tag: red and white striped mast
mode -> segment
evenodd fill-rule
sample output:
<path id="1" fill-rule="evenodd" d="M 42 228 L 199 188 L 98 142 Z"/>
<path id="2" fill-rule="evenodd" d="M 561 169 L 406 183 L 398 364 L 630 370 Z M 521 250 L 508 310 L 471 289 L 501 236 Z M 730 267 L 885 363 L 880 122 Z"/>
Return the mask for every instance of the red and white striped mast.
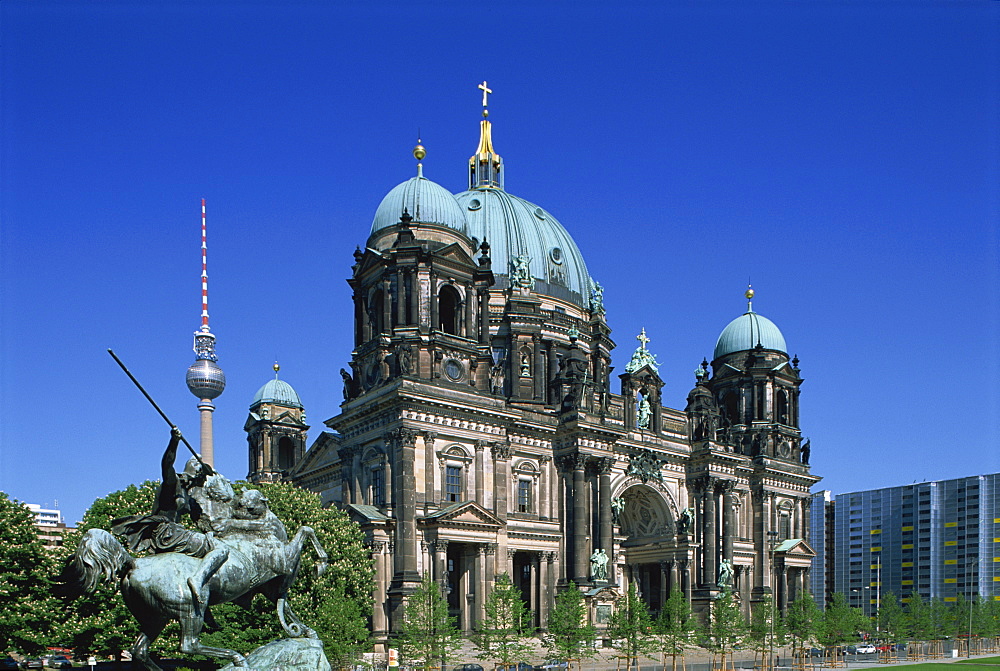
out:
<path id="1" fill-rule="evenodd" d="M 217 362 L 215 350 L 215 336 L 210 332 L 208 305 L 207 245 L 206 201 L 201 199 L 201 255 L 202 259 L 201 280 L 202 305 L 200 329 L 194 333 L 194 351 L 197 359 L 187 371 L 186 382 L 189 389 L 199 400 L 198 408 L 200 413 L 200 449 L 202 461 L 214 467 L 214 452 L 212 418 L 214 407 L 212 401 L 220 395 L 225 387 L 225 377 Z"/>

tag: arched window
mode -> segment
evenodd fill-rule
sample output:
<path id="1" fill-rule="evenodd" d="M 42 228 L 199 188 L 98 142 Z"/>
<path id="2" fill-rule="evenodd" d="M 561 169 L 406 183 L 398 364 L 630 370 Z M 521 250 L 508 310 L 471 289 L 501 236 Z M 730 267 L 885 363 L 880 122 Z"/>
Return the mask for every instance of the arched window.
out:
<path id="1" fill-rule="evenodd" d="M 451 286 L 446 285 L 439 291 L 438 302 L 438 310 L 440 327 L 443 332 L 454 335 L 460 335 L 460 308 L 461 298 L 458 292 Z"/>
<path id="2" fill-rule="evenodd" d="M 382 333 L 384 329 L 384 295 L 380 288 L 372 294 L 369 304 L 369 319 L 373 336 Z"/>
<path id="3" fill-rule="evenodd" d="M 776 412 L 776 421 L 781 424 L 787 425 L 789 424 L 788 401 L 788 396 L 786 390 L 780 390 L 777 395 Z"/>
<path id="4" fill-rule="evenodd" d="M 279 439 L 277 447 L 277 452 L 278 468 L 282 470 L 287 470 L 292 468 L 295 463 L 295 447 L 293 441 L 288 436 L 284 436 Z"/>
<path id="5" fill-rule="evenodd" d="M 377 506 L 381 506 L 385 505 L 385 470 L 384 465 L 380 464 L 371 470 L 371 504 Z"/>
<path id="6" fill-rule="evenodd" d="M 731 391 L 725 392 L 725 394 L 720 404 L 724 416 L 730 424 L 739 424 L 738 403 L 737 395 Z"/>

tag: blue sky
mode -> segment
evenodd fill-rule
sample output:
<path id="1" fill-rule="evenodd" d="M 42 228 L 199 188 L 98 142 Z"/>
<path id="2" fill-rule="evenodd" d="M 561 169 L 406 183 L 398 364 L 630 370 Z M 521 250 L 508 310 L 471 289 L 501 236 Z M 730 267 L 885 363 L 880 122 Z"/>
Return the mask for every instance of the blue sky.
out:
<path id="1" fill-rule="evenodd" d="M 349 267 L 384 193 L 416 172 L 411 152 L 419 129 L 426 148 L 425 175 L 454 192 L 466 189 L 466 161 L 476 146 L 481 99 L 476 84 L 490 81 L 494 145 L 505 161 L 507 190 L 545 207 L 574 235 L 593 277 L 602 283 L 620 372 L 645 326 L 659 360 L 667 405 L 682 408 L 696 368 L 728 321 L 742 313 L 748 277 L 757 292 L 753 308 L 779 325 L 803 369 L 802 427 L 812 442 L 813 471 L 835 492 L 1000 471 L 998 256 L 1000 2 L 774 2 L 466 3 L 60 2 L 8 0 L 0 5 L 0 397 L 0 489 L 23 501 L 59 505 L 74 522 L 94 498 L 156 475 L 168 430 L 104 351 L 113 347 L 192 441 L 197 437 L 197 402 L 183 384 L 200 310 L 200 198 L 208 199 L 211 323 L 228 384 L 215 413 L 216 465 L 231 478 L 246 476 L 246 408 L 276 359 L 304 402 L 314 438 L 341 403 L 340 369 L 351 356 Z"/>

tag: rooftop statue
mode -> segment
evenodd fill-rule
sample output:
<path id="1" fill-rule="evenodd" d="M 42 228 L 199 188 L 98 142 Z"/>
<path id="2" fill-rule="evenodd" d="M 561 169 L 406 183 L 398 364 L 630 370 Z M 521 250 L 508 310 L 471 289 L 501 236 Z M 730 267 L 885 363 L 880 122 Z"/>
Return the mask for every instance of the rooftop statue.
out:
<path id="1" fill-rule="evenodd" d="M 628 364 L 626 364 L 625 371 L 628 373 L 633 373 L 648 365 L 654 372 L 658 372 L 658 363 L 655 357 L 646 347 L 650 340 L 643 327 L 640 334 L 636 338 L 640 341 L 640 345 L 634 352 Z"/>
<path id="2" fill-rule="evenodd" d="M 270 510 L 262 493 L 251 489 L 236 495 L 230 481 L 194 456 L 180 475 L 172 470 L 181 433 L 174 427 L 161 463 L 163 478 L 151 514 L 121 518 L 112 521 L 112 531 L 124 539 L 124 546 L 109 530 L 91 529 L 85 535 L 63 574 L 69 593 L 91 591 L 100 582 L 116 578 L 125 603 L 143 631 L 131 649 L 133 658 L 150 671 L 161 671 L 149 654 L 150 645 L 171 619 L 179 622 L 182 653 L 228 658 L 238 667 L 247 667 L 246 658 L 235 650 L 201 645 L 199 638 L 210 605 L 232 602 L 247 606 L 258 592 L 273 601 L 281 627 L 289 637 L 318 639 L 315 632 L 300 621 L 287 604 L 287 593 L 297 573 L 304 544 L 310 540 L 319 558 L 319 573 L 325 570 L 327 556 L 310 527 L 301 526 L 290 542 L 283 524 Z M 180 522 L 187 514 L 197 530 L 186 529 Z M 155 554 L 136 558 L 126 548 L 135 552 L 150 551 Z"/>
<path id="3" fill-rule="evenodd" d="M 525 255 L 516 255 L 511 262 L 513 267 L 511 281 L 512 284 L 523 289 L 534 290 L 534 278 L 531 273 L 530 268 L 531 257 Z"/>
<path id="4" fill-rule="evenodd" d="M 596 315 L 604 315 L 606 312 L 603 302 L 604 287 L 598 282 L 594 281 L 591 290 L 591 312 Z"/>

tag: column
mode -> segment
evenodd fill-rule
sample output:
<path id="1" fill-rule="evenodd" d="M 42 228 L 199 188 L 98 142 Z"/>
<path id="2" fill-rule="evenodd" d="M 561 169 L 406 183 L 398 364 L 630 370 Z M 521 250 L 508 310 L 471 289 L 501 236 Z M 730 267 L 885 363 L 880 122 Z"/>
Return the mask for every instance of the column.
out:
<path id="1" fill-rule="evenodd" d="M 540 473 L 539 479 L 538 510 L 539 516 L 543 519 L 548 519 L 552 516 L 550 510 L 551 504 L 550 481 L 551 479 L 549 470 L 551 462 L 551 457 L 543 455 L 539 457 Z"/>
<path id="2" fill-rule="evenodd" d="M 437 284 L 437 275 L 432 270 L 429 274 L 429 294 L 431 326 L 431 330 L 440 330 L 438 298 L 436 286 Z"/>
<path id="3" fill-rule="evenodd" d="M 787 569 L 784 565 L 778 568 L 778 588 L 777 607 L 782 614 L 784 613 L 787 605 L 788 585 Z"/>
<path id="4" fill-rule="evenodd" d="M 386 505 L 390 510 L 395 500 L 392 484 L 393 466 L 392 454 L 391 451 L 384 454 L 384 494 Z"/>
<path id="5" fill-rule="evenodd" d="M 589 550 L 587 540 L 589 529 L 587 517 L 585 470 L 588 457 L 578 451 L 572 456 L 573 479 L 573 549 L 574 581 L 579 585 L 589 584 Z"/>
<path id="6" fill-rule="evenodd" d="M 474 567 L 475 577 L 475 619 L 472 626 L 478 625 L 483 620 L 485 612 L 486 578 L 485 561 L 485 545 L 481 544 L 475 547 L 475 563 Z"/>
<path id="7" fill-rule="evenodd" d="M 435 480 L 435 450 L 436 432 L 427 431 L 423 433 L 425 468 L 425 501 L 432 504 L 437 504 L 441 500 L 439 492 L 436 491 Z"/>
<path id="8" fill-rule="evenodd" d="M 463 301 L 464 313 L 463 336 L 467 338 L 472 339 L 474 335 L 474 293 L 471 283 L 464 284 L 464 297 Z"/>
<path id="9" fill-rule="evenodd" d="M 386 591 L 388 580 L 386 573 L 386 556 L 384 552 L 385 542 L 374 541 L 370 545 L 371 554 L 375 564 L 375 584 L 373 618 L 372 623 L 373 633 L 377 638 L 381 634 L 388 633 L 388 624 L 384 605 L 386 600 Z"/>
<path id="10" fill-rule="evenodd" d="M 530 562 L 530 594 L 532 622 L 535 627 L 540 627 L 543 623 L 539 618 L 540 612 L 540 597 L 541 593 L 540 572 L 541 574 L 540 566 L 541 552 L 532 552 Z"/>
<path id="11" fill-rule="evenodd" d="M 407 293 L 409 306 L 408 325 L 419 325 L 419 280 L 416 268 L 411 268 L 407 270 Z"/>
<path id="12" fill-rule="evenodd" d="M 434 578 L 439 584 L 443 592 L 447 587 L 447 561 L 448 541 L 438 539 L 434 545 L 436 564 L 434 571 Z"/>
<path id="13" fill-rule="evenodd" d="M 484 450 L 487 444 L 486 440 L 477 440 L 475 446 L 475 501 L 481 506 L 485 506 L 484 489 L 485 485 L 484 464 Z"/>
<path id="14" fill-rule="evenodd" d="M 545 376 L 541 373 L 544 369 L 544 353 L 541 347 L 539 334 L 532 334 L 534 385 L 534 396 L 535 400 L 544 402 L 545 398 Z"/>
<path id="15" fill-rule="evenodd" d="M 479 343 L 483 345 L 490 345 L 489 316 L 489 293 L 488 288 L 478 288 L 480 319 L 480 324 Z"/>
<path id="16" fill-rule="evenodd" d="M 390 288 L 390 281 L 387 275 L 382 281 L 382 293 L 383 299 L 382 303 L 383 313 L 382 317 L 383 321 L 383 327 L 382 332 L 386 333 L 391 332 L 392 324 L 392 296 Z"/>
<path id="17" fill-rule="evenodd" d="M 561 405 L 561 399 L 557 398 L 558 394 L 553 394 L 551 390 L 552 388 L 552 382 L 558 373 L 559 369 L 558 360 L 557 349 L 556 345 L 552 341 L 548 341 L 548 373 L 546 381 L 547 388 L 546 393 L 547 403 L 558 407 Z"/>
<path id="18" fill-rule="evenodd" d="M 501 520 L 506 521 L 508 513 L 508 484 L 510 479 L 509 462 L 512 456 L 512 449 L 509 443 L 499 442 L 493 444 L 491 451 L 494 463 L 494 512 Z"/>
<path id="19" fill-rule="evenodd" d="M 691 600 L 691 588 L 690 565 L 690 560 L 686 557 L 679 559 L 681 589 L 687 602 L 690 604 Z"/>
<path id="20" fill-rule="evenodd" d="M 611 501 L 611 472 L 614 465 L 614 458 L 610 457 L 598 458 L 596 463 L 599 476 L 599 509 L 598 514 L 599 520 L 600 546 L 608 556 L 609 560 L 607 566 L 608 573 L 607 580 L 609 584 L 615 584 L 613 556 L 613 535 Z"/>
<path id="21" fill-rule="evenodd" d="M 420 578 L 416 562 L 417 537 L 416 528 L 416 493 L 414 467 L 416 434 L 408 428 L 400 428 L 390 433 L 390 441 L 398 445 L 399 462 L 394 474 L 394 500 L 398 502 L 396 509 L 397 524 L 394 581 L 419 582 Z"/>
<path id="22" fill-rule="evenodd" d="M 361 447 L 353 447 L 352 452 L 351 485 L 352 493 L 352 502 L 359 504 L 364 503 L 361 488 L 360 476 L 361 474 Z"/>
<path id="23" fill-rule="evenodd" d="M 553 575 L 553 564 L 554 552 L 544 552 L 540 554 L 540 601 L 538 609 L 541 624 L 547 623 L 550 605 L 554 596 Z"/>
<path id="24" fill-rule="evenodd" d="M 735 482 L 731 481 L 725 481 L 720 484 L 722 493 L 723 515 L 722 555 L 725 560 L 733 561 L 733 538 L 736 531 L 735 508 L 735 498 L 734 494 Z"/>
<path id="25" fill-rule="evenodd" d="M 703 584 L 710 586 L 714 586 L 717 580 L 717 570 L 718 566 L 716 538 L 716 521 L 715 480 L 707 477 L 703 492 L 704 506 L 703 545 L 704 549 L 703 562 Z"/>
<path id="26" fill-rule="evenodd" d="M 406 270 L 398 269 L 396 275 L 396 325 L 404 325 L 407 323 L 406 316 L 407 306 L 406 285 Z"/>
<path id="27" fill-rule="evenodd" d="M 669 585 L 668 585 L 670 574 L 671 562 L 665 561 L 659 561 L 660 575 L 660 608 L 663 609 L 669 594 Z"/>

